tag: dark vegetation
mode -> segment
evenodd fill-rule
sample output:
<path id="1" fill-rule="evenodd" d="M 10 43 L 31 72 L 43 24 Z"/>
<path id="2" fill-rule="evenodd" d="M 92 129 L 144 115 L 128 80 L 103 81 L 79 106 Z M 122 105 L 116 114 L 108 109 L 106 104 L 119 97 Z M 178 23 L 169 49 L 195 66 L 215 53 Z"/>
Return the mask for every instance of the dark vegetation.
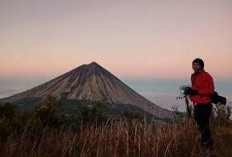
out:
<path id="1" fill-rule="evenodd" d="M 18 105 L 8 103 L 4 104 L 0 104 L 0 156 L 158 156 L 204 156 L 208 155 L 213 156 L 231 156 L 232 152 L 231 148 L 232 142 L 232 126 L 230 118 L 230 108 L 223 106 L 216 107 L 211 121 L 212 130 L 215 141 L 215 150 L 210 153 L 200 147 L 198 139 L 199 135 L 193 119 L 184 119 L 177 109 L 174 109 L 175 117 L 173 123 L 147 123 L 140 111 L 127 109 L 121 110 L 121 114 L 110 114 L 106 104 L 98 102 L 91 103 L 87 102 L 80 104 L 75 108 L 67 110 L 64 103 L 54 97 L 50 97 L 36 105 L 32 110 L 21 110 Z"/>

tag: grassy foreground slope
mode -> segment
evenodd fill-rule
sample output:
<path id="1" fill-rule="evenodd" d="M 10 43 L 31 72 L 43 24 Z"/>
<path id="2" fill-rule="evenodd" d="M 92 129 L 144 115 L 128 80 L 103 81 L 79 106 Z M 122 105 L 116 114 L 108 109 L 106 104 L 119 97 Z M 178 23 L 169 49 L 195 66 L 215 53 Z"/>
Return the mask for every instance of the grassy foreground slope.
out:
<path id="1" fill-rule="evenodd" d="M 204 156 L 208 155 L 212 156 L 221 157 L 232 156 L 232 151 L 231 147 L 232 143 L 232 124 L 221 125 L 217 119 L 212 120 L 212 130 L 215 143 L 215 149 L 209 153 L 201 148 L 198 141 L 199 137 L 195 123 L 192 119 L 188 119 L 180 125 L 175 124 L 173 125 L 164 125 L 166 124 L 152 125 L 146 124 L 138 120 L 129 121 L 125 120 L 117 121 L 109 121 L 106 123 L 97 126 L 93 124 L 88 124 L 81 126 L 79 130 L 63 129 L 53 129 L 46 127 L 41 131 L 40 136 L 35 136 L 34 132 L 32 132 L 25 127 L 22 135 L 16 135 L 12 134 L 6 141 L 1 143 L 0 156 L 158 156 L 177 156 L 175 157 L 184 156 Z"/>
<path id="2" fill-rule="evenodd" d="M 62 108 L 62 103 L 54 97 L 50 97 L 30 111 L 24 111 L 19 109 L 17 105 L 9 104 L 0 104 L 0 156 L 21 156 L 25 157 L 30 156 L 88 156 L 113 156 L 117 157 L 130 156 L 142 156 L 147 157 L 154 156 L 161 157 L 159 156 L 182 157 L 197 156 L 201 157 L 208 156 L 223 157 L 232 156 L 232 123 L 230 119 L 230 108 L 222 107 L 215 110 L 211 120 L 211 127 L 212 133 L 215 143 L 215 149 L 210 153 L 200 147 L 200 136 L 193 118 L 184 119 L 175 111 L 176 114 L 174 123 L 165 123 L 162 121 L 157 121 L 154 123 L 145 123 L 143 118 L 138 112 L 129 110 L 122 112 L 120 116 L 113 116 L 108 114 L 106 106 L 103 104 L 96 103 L 92 105 L 83 105 L 76 113 L 74 109 L 72 114 L 67 114 Z"/>

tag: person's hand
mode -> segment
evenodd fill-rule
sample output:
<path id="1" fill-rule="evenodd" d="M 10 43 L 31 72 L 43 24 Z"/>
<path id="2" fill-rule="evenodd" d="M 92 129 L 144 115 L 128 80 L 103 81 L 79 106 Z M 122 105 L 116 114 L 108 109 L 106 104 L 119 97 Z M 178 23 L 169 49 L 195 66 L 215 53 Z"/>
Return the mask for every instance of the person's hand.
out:
<path id="1" fill-rule="evenodd" d="M 192 88 L 188 87 L 187 87 L 184 92 L 184 95 L 191 95 L 189 96 L 198 95 L 199 94 L 197 90 L 193 90 Z"/>

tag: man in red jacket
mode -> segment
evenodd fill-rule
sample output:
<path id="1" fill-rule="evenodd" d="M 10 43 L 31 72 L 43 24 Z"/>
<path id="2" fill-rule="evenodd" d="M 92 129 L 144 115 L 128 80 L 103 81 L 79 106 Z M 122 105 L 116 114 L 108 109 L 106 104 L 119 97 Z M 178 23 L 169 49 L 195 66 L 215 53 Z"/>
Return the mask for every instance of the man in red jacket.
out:
<path id="1" fill-rule="evenodd" d="M 192 86 L 185 91 L 185 94 L 190 95 L 191 101 L 193 102 L 194 108 L 194 114 L 195 120 L 201 133 L 201 143 L 203 147 L 211 150 L 213 147 L 213 140 L 211 136 L 211 133 L 209 123 L 209 119 L 211 115 L 212 109 L 212 104 L 211 100 L 214 93 L 214 83 L 213 79 L 209 73 L 205 72 L 204 67 L 204 63 L 202 59 L 196 58 L 192 63 L 192 67 L 194 71 L 194 72 L 191 77 L 191 80 Z"/>

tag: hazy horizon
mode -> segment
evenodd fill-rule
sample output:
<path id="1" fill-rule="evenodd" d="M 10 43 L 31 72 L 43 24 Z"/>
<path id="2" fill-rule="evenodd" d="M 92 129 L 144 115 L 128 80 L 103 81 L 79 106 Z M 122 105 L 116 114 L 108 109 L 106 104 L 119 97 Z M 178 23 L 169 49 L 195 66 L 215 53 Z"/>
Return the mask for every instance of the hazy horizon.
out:
<path id="1" fill-rule="evenodd" d="M 174 80 L 168 79 L 170 80 L 152 79 L 132 79 L 126 78 L 128 79 L 118 78 L 120 79 L 128 86 L 155 104 L 167 109 L 171 110 L 174 105 L 178 107 L 180 111 L 185 111 L 185 105 L 183 100 L 176 100 L 176 97 L 180 94 L 178 88 L 182 85 L 190 85 L 190 80 L 185 79 L 181 80 L 174 79 Z M 15 78 L 15 79 L 8 80 L 10 79 L 0 79 L 0 99 L 3 98 L 19 93 L 37 86 L 42 84 L 48 81 L 53 78 L 47 79 L 19 79 Z M 215 84 L 215 89 L 219 94 L 227 97 L 228 102 L 232 102 L 232 82 L 216 81 Z"/>

